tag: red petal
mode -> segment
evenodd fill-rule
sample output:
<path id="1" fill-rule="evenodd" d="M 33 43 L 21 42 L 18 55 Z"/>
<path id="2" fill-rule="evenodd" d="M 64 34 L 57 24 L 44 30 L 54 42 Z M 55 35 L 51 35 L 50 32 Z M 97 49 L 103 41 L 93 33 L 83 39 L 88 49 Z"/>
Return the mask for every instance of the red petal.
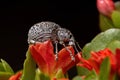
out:
<path id="1" fill-rule="evenodd" d="M 76 64 L 80 62 L 81 54 L 79 53 L 78 52 L 75 56 L 75 61 L 71 60 L 71 62 L 69 62 L 69 64 L 63 67 L 63 71 L 64 73 L 68 71 L 71 67 L 75 66 Z"/>
<path id="2" fill-rule="evenodd" d="M 72 60 L 70 54 L 66 49 L 67 48 L 63 48 L 60 52 L 59 50 L 58 57 L 58 61 L 55 60 L 55 56 L 53 50 L 54 52 L 53 47 L 53 46 L 51 42 L 52 41 L 45 41 L 47 42 L 39 43 L 34 44 L 36 45 L 31 45 L 30 48 L 31 53 L 34 59 L 38 65 L 41 71 L 50 75 L 54 75 L 58 70 L 58 69 L 62 69 L 64 73 L 78 62 L 79 62 L 79 59 L 78 58 L 82 56 L 77 55 L 75 56 L 76 60 L 74 61 Z M 70 50 L 71 50 L 71 51 L 74 56 L 74 48 L 73 50 L 72 46 L 68 46 L 70 47 L 66 47 Z"/>
<path id="3" fill-rule="evenodd" d="M 36 48 L 36 46 L 39 46 L 38 45 L 37 43 L 35 47 L 34 45 L 30 46 L 30 51 L 33 58 L 39 67 L 42 72 L 44 72 L 48 73 L 47 70 L 48 72 L 47 63 L 44 59 L 39 53 Z M 40 47 L 40 44 L 39 45 Z"/>
<path id="4" fill-rule="evenodd" d="M 109 57 L 111 65 L 111 71 L 113 74 L 116 70 L 116 60 L 114 55 L 107 47 L 106 49 L 98 51 L 99 52 L 91 52 L 91 57 L 87 60 L 86 60 L 83 58 L 81 58 L 81 63 L 77 64 L 78 65 L 84 67 L 85 67 L 90 70 L 92 70 L 93 67 L 95 69 L 97 73 L 99 73 L 100 67 L 101 64 L 103 60 L 107 57 Z"/>
<path id="5" fill-rule="evenodd" d="M 18 72 L 18 73 L 10 77 L 9 80 L 19 80 L 22 74 L 22 72 Z"/>
<path id="6" fill-rule="evenodd" d="M 94 69 L 93 68 L 93 67 L 90 62 L 86 60 L 83 58 L 81 58 L 80 61 L 81 62 L 77 64 L 77 66 L 84 67 L 90 70 Z"/>
<path id="7" fill-rule="evenodd" d="M 117 66 L 118 73 L 120 76 L 120 49 L 117 48 L 116 50 L 116 54 Z"/>
<path id="8" fill-rule="evenodd" d="M 49 74 L 53 73 L 53 71 L 55 63 L 55 58 L 53 50 L 53 47 L 51 41 L 50 40 L 42 43 L 36 43 L 35 45 L 31 45 L 30 48 L 31 53 L 34 59 L 37 63 L 41 71 L 45 72 L 43 73 L 48 73 Z"/>

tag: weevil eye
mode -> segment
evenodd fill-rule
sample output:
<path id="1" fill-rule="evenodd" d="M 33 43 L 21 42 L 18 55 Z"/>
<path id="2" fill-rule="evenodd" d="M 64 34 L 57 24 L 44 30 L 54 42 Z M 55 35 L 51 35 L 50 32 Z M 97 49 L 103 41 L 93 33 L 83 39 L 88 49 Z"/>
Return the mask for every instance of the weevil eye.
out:
<path id="1" fill-rule="evenodd" d="M 70 34 L 69 38 L 70 40 L 73 36 L 74 35 Z"/>

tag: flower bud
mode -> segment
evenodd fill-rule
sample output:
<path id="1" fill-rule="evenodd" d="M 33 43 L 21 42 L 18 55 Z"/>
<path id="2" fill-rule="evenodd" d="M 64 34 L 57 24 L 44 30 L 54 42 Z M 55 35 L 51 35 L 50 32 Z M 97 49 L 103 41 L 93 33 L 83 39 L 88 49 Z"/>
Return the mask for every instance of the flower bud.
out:
<path id="1" fill-rule="evenodd" d="M 115 6 L 113 1 L 111 0 L 97 0 L 97 7 L 99 12 L 104 15 L 108 17 L 110 17 L 112 12 L 115 10 Z"/>

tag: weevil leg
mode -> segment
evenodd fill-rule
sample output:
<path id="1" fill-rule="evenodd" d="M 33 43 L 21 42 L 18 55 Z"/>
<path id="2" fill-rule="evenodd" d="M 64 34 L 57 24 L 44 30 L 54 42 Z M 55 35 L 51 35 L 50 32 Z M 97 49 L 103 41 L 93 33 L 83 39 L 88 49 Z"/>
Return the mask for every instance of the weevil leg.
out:
<path id="1" fill-rule="evenodd" d="M 75 44 L 73 45 L 77 53 L 79 53 L 79 52 Z"/>
<path id="2" fill-rule="evenodd" d="M 75 58 L 70 49 L 67 48 L 63 42 L 62 44 L 65 48 L 70 54 L 71 60 L 75 61 Z"/>
<path id="3" fill-rule="evenodd" d="M 55 60 L 58 60 L 58 42 L 55 42 Z"/>

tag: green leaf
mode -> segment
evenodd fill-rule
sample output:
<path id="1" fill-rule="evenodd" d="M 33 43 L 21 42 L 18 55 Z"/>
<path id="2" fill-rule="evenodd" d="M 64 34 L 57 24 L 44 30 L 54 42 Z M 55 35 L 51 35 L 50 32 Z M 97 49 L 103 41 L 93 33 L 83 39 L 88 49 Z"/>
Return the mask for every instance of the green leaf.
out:
<path id="1" fill-rule="evenodd" d="M 48 76 L 44 74 L 38 69 L 36 69 L 36 73 L 35 80 L 50 80 L 49 76 Z"/>
<path id="2" fill-rule="evenodd" d="M 116 1 L 115 3 L 115 7 L 117 11 L 120 11 L 120 1 Z"/>
<path id="3" fill-rule="evenodd" d="M 41 70 L 37 69 L 36 70 L 35 80 L 41 80 L 40 77 L 41 72 L 39 71 Z"/>
<path id="4" fill-rule="evenodd" d="M 103 49 L 107 47 L 107 45 L 111 43 L 112 41 L 117 40 L 119 41 L 120 39 L 120 29 L 116 29 L 112 28 L 114 29 L 109 29 L 104 32 L 99 33 L 90 43 L 86 44 L 83 48 L 83 57 L 85 58 L 89 58 L 90 56 L 90 52 L 93 51 L 98 51 Z"/>
<path id="5" fill-rule="evenodd" d="M 35 80 L 40 80 L 40 71 L 41 70 L 37 69 L 36 70 Z"/>
<path id="6" fill-rule="evenodd" d="M 99 80 L 108 80 L 109 79 L 110 69 L 110 61 L 108 57 L 104 59 L 100 67 L 100 69 Z M 112 79 L 111 78 L 111 80 L 112 80 Z"/>
<path id="7" fill-rule="evenodd" d="M 43 74 L 40 75 L 40 80 L 49 80 L 51 79 L 47 76 Z"/>
<path id="8" fill-rule="evenodd" d="M 23 68 L 23 72 L 21 80 L 35 80 L 35 77 L 36 65 L 30 53 L 29 48 L 26 54 L 26 57 Z"/>
<path id="9" fill-rule="evenodd" d="M 6 72 L 10 72 L 8 73 L 14 74 L 14 72 L 10 66 L 5 60 L 1 59 L 2 64 L 5 71 Z"/>
<path id="10" fill-rule="evenodd" d="M 114 24 L 116 28 L 120 28 L 120 12 L 118 11 L 113 11 L 112 14 L 111 18 L 113 22 L 113 24 Z"/>
<path id="11" fill-rule="evenodd" d="M 0 72 L 5 72 L 5 70 L 2 63 L 0 61 Z"/>
<path id="12" fill-rule="evenodd" d="M 81 80 L 83 79 L 79 76 L 75 76 L 72 80 Z"/>
<path id="13" fill-rule="evenodd" d="M 101 30 L 101 31 L 105 31 L 106 30 L 114 27 L 114 25 L 111 19 L 101 14 L 99 16 L 99 26 Z"/>
<path id="14" fill-rule="evenodd" d="M 0 72 L 0 80 L 8 80 L 10 76 L 14 75 L 13 74 L 9 72 Z"/>
<path id="15" fill-rule="evenodd" d="M 50 80 L 50 78 L 46 75 L 42 73 L 40 75 L 40 80 Z"/>
<path id="16" fill-rule="evenodd" d="M 83 76 L 89 74 L 90 72 L 88 69 L 83 67 L 77 66 L 77 71 L 78 75 Z"/>
<path id="17" fill-rule="evenodd" d="M 65 77 L 61 69 L 59 69 L 56 74 L 56 78 L 59 79 L 60 78 L 64 78 Z"/>
<path id="18" fill-rule="evenodd" d="M 116 48 L 120 48 L 120 41 L 116 40 L 115 40 L 111 42 L 106 46 L 114 53 L 116 52 Z"/>
<path id="19" fill-rule="evenodd" d="M 84 80 L 98 80 L 98 77 L 95 71 L 94 70 L 86 76 Z"/>
<path id="20" fill-rule="evenodd" d="M 12 76 L 14 73 L 11 67 L 10 66 L 5 60 L 1 59 L 0 66 L 0 80 L 8 80 L 10 76 Z"/>

